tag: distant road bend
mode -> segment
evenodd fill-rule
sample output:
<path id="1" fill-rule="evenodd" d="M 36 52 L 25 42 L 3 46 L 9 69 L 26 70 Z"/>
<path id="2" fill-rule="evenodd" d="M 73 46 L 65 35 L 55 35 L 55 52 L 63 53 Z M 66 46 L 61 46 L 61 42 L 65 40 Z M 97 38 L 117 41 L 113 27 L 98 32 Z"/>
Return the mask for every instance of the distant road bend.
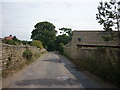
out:
<path id="1" fill-rule="evenodd" d="M 49 52 L 45 54 L 44 54 L 38 59 L 30 65 L 26 67 L 24 71 L 13 79 L 9 85 L 8 88 L 103 88 L 104 86 L 94 80 L 93 80 L 87 75 L 80 71 L 76 70 L 75 66 L 67 59 L 63 56 L 56 54 L 53 52 Z M 59 63 L 60 59 L 63 62 Z"/>

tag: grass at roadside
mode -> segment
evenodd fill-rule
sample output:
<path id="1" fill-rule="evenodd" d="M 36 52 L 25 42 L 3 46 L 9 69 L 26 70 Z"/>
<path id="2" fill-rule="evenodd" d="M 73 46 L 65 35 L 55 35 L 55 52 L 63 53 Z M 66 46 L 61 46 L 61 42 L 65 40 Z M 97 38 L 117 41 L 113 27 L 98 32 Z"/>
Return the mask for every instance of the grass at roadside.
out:
<path id="1" fill-rule="evenodd" d="M 120 87 L 119 81 L 120 83 L 120 76 L 119 78 L 120 74 L 120 71 L 116 71 L 118 70 L 109 62 L 110 61 L 105 59 L 106 61 L 105 63 L 104 60 L 102 60 L 98 62 L 99 61 L 94 58 L 95 57 L 90 58 L 78 59 L 72 59 L 71 57 L 64 53 L 60 54 L 63 55 L 76 65 L 80 70 L 85 70 L 95 75 L 96 76 L 97 76 L 103 80 L 103 81 L 108 82 L 112 84 L 118 86 L 116 87 Z"/>
<path id="2" fill-rule="evenodd" d="M 5 69 L 7 70 L 2 70 L 2 77 L 5 78 L 13 74 L 14 73 L 15 73 L 20 70 L 27 65 L 26 64 L 25 62 L 23 63 L 22 63 L 19 65 L 13 68 Z"/>

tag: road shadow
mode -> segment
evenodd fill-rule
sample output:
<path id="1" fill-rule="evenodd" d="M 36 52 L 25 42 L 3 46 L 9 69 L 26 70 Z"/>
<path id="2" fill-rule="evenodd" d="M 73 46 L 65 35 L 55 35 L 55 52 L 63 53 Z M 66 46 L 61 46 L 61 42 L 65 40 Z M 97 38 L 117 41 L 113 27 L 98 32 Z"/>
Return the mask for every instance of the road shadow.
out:
<path id="1" fill-rule="evenodd" d="M 83 73 L 81 71 L 78 67 L 71 62 L 65 57 L 61 55 L 58 54 L 60 60 L 61 58 L 62 62 L 63 63 L 64 63 L 65 68 L 73 75 L 80 84 L 82 84 L 83 87 L 88 88 L 106 88 L 101 85 L 93 81 Z"/>
<path id="2" fill-rule="evenodd" d="M 36 85 L 45 86 L 49 86 L 47 87 L 56 86 L 63 86 L 63 87 L 67 85 L 80 85 L 79 81 L 72 79 L 63 80 L 51 79 L 35 79 L 31 80 L 26 80 L 20 81 L 16 81 L 16 85 L 21 86 L 26 86 L 33 85 L 38 86 Z"/>
<path id="3" fill-rule="evenodd" d="M 46 60 L 41 60 L 43 61 L 56 63 L 60 63 L 61 60 L 59 59 L 44 59 Z"/>
<path id="4" fill-rule="evenodd" d="M 63 87 L 67 85 L 73 86 L 71 85 L 77 85 L 81 87 L 88 88 L 106 88 L 104 87 L 103 87 L 97 83 L 92 81 L 93 80 L 91 80 L 85 75 L 81 72 L 82 71 L 77 70 L 76 66 L 69 61 L 68 59 L 61 55 L 58 55 L 59 59 L 46 59 L 41 61 L 48 62 L 59 63 L 60 59 L 62 62 L 60 64 L 64 65 L 64 67 L 77 79 L 73 79 L 69 78 L 67 80 L 55 79 L 34 79 L 28 80 L 16 81 L 15 85 L 16 83 L 16 85 L 21 87 L 24 86 L 28 86 L 29 88 L 29 85 L 33 85 L 38 86 L 36 85 L 40 86 L 38 85 L 43 86 L 49 86 L 47 87 L 56 86 L 63 86 Z"/>

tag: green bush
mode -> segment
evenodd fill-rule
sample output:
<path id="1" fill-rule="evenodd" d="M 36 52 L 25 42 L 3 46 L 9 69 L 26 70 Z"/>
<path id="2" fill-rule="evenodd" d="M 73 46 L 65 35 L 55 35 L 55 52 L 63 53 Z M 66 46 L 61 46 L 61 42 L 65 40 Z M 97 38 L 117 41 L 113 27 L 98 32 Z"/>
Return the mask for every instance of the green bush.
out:
<path id="1" fill-rule="evenodd" d="M 41 48 L 42 50 L 43 46 L 42 44 L 41 41 L 35 40 L 34 40 L 32 43 L 32 45 L 38 48 Z"/>
<path id="2" fill-rule="evenodd" d="M 31 46 L 32 45 L 32 41 L 21 41 L 23 45 L 30 45 Z"/>
<path id="3" fill-rule="evenodd" d="M 26 49 L 23 53 L 22 55 L 24 55 L 22 56 L 28 60 L 30 60 L 32 57 L 32 52 L 28 49 Z"/>
<path id="4" fill-rule="evenodd" d="M 13 40 L 4 40 L 1 42 L 12 45 L 17 45 L 17 43 Z"/>
<path id="5" fill-rule="evenodd" d="M 59 53 L 61 53 L 62 54 L 64 50 L 64 45 L 65 44 L 61 43 L 59 45 Z"/>
<path id="6" fill-rule="evenodd" d="M 14 41 L 18 44 L 21 44 L 23 42 L 15 37 L 17 36 L 14 36 L 13 41 Z"/>
<path id="7" fill-rule="evenodd" d="M 6 39 L 2 40 L 2 42 L 8 44 L 13 45 L 17 45 L 21 44 L 21 41 L 19 40 L 13 40 L 15 39 L 11 40 L 4 40 Z"/>
<path id="8" fill-rule="evenodd" d="M 24 45 L 27 45 L 29 43 L 26 41 L 22 41 L 23 46 Z"/>

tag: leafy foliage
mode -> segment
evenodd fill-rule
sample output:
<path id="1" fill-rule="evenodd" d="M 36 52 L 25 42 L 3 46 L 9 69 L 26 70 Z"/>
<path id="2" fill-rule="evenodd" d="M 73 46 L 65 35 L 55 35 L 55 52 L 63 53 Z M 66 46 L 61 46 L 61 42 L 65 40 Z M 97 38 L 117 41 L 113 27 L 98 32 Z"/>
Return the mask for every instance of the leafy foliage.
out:
<path id="1" fill-rule="evenodd" d="M 120 5 L 120 0 L 119 2 L 115 2 L 112 0 L 109 2 L 104 2 L 103 4 L 102 0 L 99 4 L 99 5 L 97 9 L 98 9 L 98 13 L 96 14 L 96 18 L 98 21 L 98 23 L 101 23 L 99 24 L 104 26 L 104 30 L 107 31 L 112 31 L 112 27 L 114 26 L 118 26 L 116 27 L 119 28 L 118 23 L 118 18 L 120 18 L 120 15 L 117 14 L 120 13 L 120 9 L 118 9 L 118 5 Z"/>
<path id="2" fill-rule="evenodd" d="M 56 46 L 56 50 L 61 50 L 59 49 L 60 47 L 61 42 L 63 45 L 64 45 L 68 43 L 71 39 L 71 37 L 64 34 L 62 35 L 58 35 L 56 38 L 55 42 Z"/>
<path id="3" fill-rule="evenodd" d="M 62 35 L 60 35 L 56 36 L 57 30 L 56 32 L 55 27 L 52 23 L 45 21 L 37 23 L 34 27 L 36 28 L 32 31 L 31 39 L 35 40 L 39 40 L 39 41 L 43 42 L 43 46 L 49 51 L 57 50 L 61 50 L 59 49 L 60 47 L 60 43 L 63 43 L 64 45 L 68 43 L 72 38 L 72 30 L 69 28 L 60 28 L 59 30 L 61 31 Z"/>
<path id="4" fill-rule="evenodd" d="M 27 45 L 28 43 L 28 41 L 22 41 L 23 46 L 24 45 Z"/>
<path id="5" fill-rule="evenodd" d="M 34 40 L 32 43 L 32 45 L 42 49 L 43 47 L 42 43 L 40 42 L 42 41 Z"/>
<path id="6" fill-rule="evenodd" d="M 15 35 L 13 38 L 14 41 L 21 41 L 17 39 Z"/>
<path id="7" fill-rule="evenodd" d="M 61 43 L 59 45 L 59 53 L 61 53 L 61 55 L 64 51 L 64 45 L 65 44 Z"/>
<path id="8" fill-rule="evenodd" d="M 24 55 L 22 56 L 28 60 L 30 60 L 32 57 L 32 52 L 28 49 L 26 49 L 23 53 L 22 55 Z"/>
<path id="9" fill-rule="evenodd" d="M 23 41 L 25 40 L 21 41 L 23 45 L 28 45 L 32 46 L 32 41 Z"/>
<path id="10" fill-rule="evenodd" d="M 71 28 L 63 28 L 65 27 L 58 29 L 62 31 L 59 33 L 65 34 L 69 36 L 72 36 L 73 35 L 72 30 Z"/>
<path id="11" fill-rule="evenodd" d="M 56 46 L 56 50 L 60 51 L 58 52 L 63 52 L 63 46 L 69 42 L 71 41 L 73 33 L 72 34 L 72 29 L 70 28 L 63 28 L 65 27 L 58 29 L 61 31 L 61 35 L 56 36 L 55 44 Z"/>
<path id="12" fill-rule="evenodd" d="M 17 38 L 16 37 L 15 35 L 13 38 L 13 42 L 14 40 L 18 46 L 20 44 L 23 42 Z"/>
<path id="13" fill-rule="evenodd" d="M 7 44 L 14 45 L 18 45 L 22 43 L 23 42 L 15 37 L 17 36 L 14 36 L 12 40 L 3 39 L 2 42 Z"/>
<path id="14" fill-rule="evenodd" d="M 13 45 L 17 45 L 17 43 L 13 40 L 2 40 L 2 42 L 8 44 Z"/>
<path id="15" fill-rule="evenodd" d="M 49 50 L 53 50 L 53 48 L 51 48 L 51 44 L 49 43 L 53 43 L 55 39 L 55 37 L 57 30 L 56 32 L 55 27 L 52 23 L 45 21 L 44 22 L 40 22 L 38 23 L 34 26 L 35 28 L 32 32 L 31 39 L 36 40 L 38 40 L 43 42 L 43 46 L 47 49 Z"/>

